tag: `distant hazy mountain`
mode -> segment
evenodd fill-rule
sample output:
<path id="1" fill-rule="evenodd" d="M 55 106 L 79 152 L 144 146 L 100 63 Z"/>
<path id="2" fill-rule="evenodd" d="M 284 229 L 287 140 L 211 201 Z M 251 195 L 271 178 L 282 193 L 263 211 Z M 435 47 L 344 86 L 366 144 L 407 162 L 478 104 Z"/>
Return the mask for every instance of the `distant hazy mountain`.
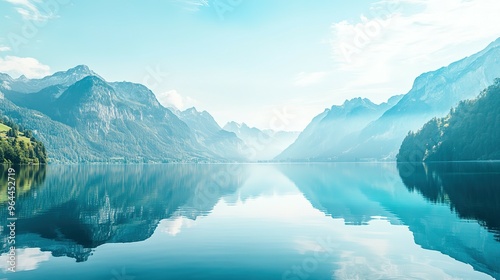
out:
<path id="1" fill-rule="evenodd" d="M 431 118 L 444 116 L 452 107 L 457 105 L 459 101 L 472 98 L 479 92 L 491 84 L 496 77 L 500 77 L 500 38 L 480 52 L 432 72 L 425 73 L 416 78 L 412 89 L 398 101 L 394 104 L 390 104 L 398 99 L 391 100 L 385 107 L 376 107 L 371 102 L 361 99 L 355 99 L 347 102 L 342 106 L 335 106 L 314 118 L 295 143 L 278 156 L 276 160 L 335 160 L 342 161 L 365 160 L 394 160 L 404 138 L 410 130 L 416 130 Z"/>
<path id="2" fill-rule="evenodd" d="M 383 114 L 388 109 L 398 102 L 402 96 L 396 96 L 389 99 L 388 103 L 383 103 L 379 105 L 375 104 L 368 99 L 357 98 L 345 101 L 343 105 L 339 106 L 333 106 L 314 118 L 311 122 L 299 136 L 295 142 L 276 158 L 278 160 L 290 160 L 294 161 L 307 160 L 338 160 L 353 144 L 352 139 L 356 139 L 360 130 Z"/>
<path id="3" fill-rule="evenodd" d="M 237 137 L 235 133 L 224 130 L 220 127 L 211 115 L 206 111 L 199 112 L 193 107 L 181 112 L 182 111 L 175 111 L 176 115 L 190 127 L 195 133 L 197 141 L 204 145 L 207 148 L 212 151 L 216 152 L 221 156 L 227 159 L 241 161 L 248 160 L 243 153 L 245 145 L 243 141 Z"/>
<path id="4" fill-rule="evenodd" d="M 441 117 L 447 114 L 450 109 L 462 100 L 473 98 L 482 90 L 492 84 L 495 78 L 500 77 L 500 38 L 480 52 L 432 72 L 425 73 L 416 78 L 412 89 L 393 107 L 388 110 L 377 120 L 364 128 L 352 149 L 346 154 L 346 158 L 366 157 L 380 159 L 394 159 L 403 139 L 410 130 L 416 130 L 433 117 Z"/>
<path id="5" fill-rule="evenodd" d="M 46 143 L 49 157 L 56 161 L 106 161 L 112 160 L 133 161 L 226 161 L 216 150 L 209 149 L 197 140 L 197 134 L 169 110 L 160 105 L 153 93 L 143 85 L 125 82 L 109 83 L 84 66 L 78 66 L 65 72 L 58 72 L 51 76 L 38 80 L 20 79 L 8 79 L 8 75 L 2 75 L 3 82 L 0 90 L 6 100 L 2 104 L 4 114 L 15 119 L 23 126 L 38 133 L 40 140 L 49 139 Z M 30 93 L 29 90 L 39 90 Z M 15 105 L 7 101 L 12 101 Z"/>
<path id="6" fill-rule="evenodd" d="M 262 130 L 254 127 L 250 127 L 244 123 L 240 124 L 234 122 L 230 122 L 225 125 L 223 129 L 234 133 L 241 139 L 243 140 L 245 147 L 242 152 L 249 160 L 258 161 L 264 161 L 271 160 L 280 153 L 296 139 L 299 133 L 297 132 Z"/>
<path id="7" fill-rule="evenodd" d="M 428 122 L 416 133 L 410 132 L 403 141 L 397 157 L 397 161 L 452 161 L 475 160 L 500 160 L 500 79 L 496 79 L 495 83 L 480 94 L 477 99 L 464 101 L 460 102 L 459 106 L 455 108 L 444 118 L 435 118 Z"/>

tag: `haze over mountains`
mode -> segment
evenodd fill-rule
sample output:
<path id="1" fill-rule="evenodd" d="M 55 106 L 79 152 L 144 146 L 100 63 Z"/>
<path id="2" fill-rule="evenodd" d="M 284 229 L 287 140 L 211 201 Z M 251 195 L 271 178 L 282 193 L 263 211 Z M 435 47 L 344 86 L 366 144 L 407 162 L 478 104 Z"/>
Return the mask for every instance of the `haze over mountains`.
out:
<path id="1" fill-rule="evenodd" d="M 445 161 L 497 160 L 500 160 L 500 79 L 496 79 L 494 84 L 489 87 L 482 92 L 477 99 L 468 100 L 460 102 L 456 108 L 453 108 L 447 116 L 443 118 L 434 118 L 428 122 L 419 131 L 409 133 L 403 141 L 397 157 L 398 162 Z"/>
<path id="2" fill-rule="evenodd" d="M 199 112 L 193 107 L 181 112 L 182 111 L 174 111 L 178 117 L 188 125 L 195 134 L 196 140 L 210 150 L 219 152 L 226 159 L 238 161 L 244 161 L 249 158 L 244 155 L 245 146 L 244 142 L 235 134 L 221 128 L 212 116 L 206 111 Z"/>
<path id="3" fill-rule="evenodd" d="M 268 130 L 261 130 L 254 127 L 250 127 L 244 123 L 240 124 L 235 122 L 229 122 L 224 126 L 224 130 L 235 133 L 239 138 L 243 140 L 245 147 L 245 151 L 249 159 L 255 161 L 267 161 L 271 160 L 279 154 L 297 139 L 299 132 L 278 131 Z"/>
<path id="4" fill-rule="evenodd" d="M 416 130 L 433 117 L 442 117 L 460 101 L 477 96 L 481 90 L 492 84 L 495 78 L 500 77 L 500 38 L 480 52 L 432 72 L 425 73 L 417 77 L 411 90 L 406 94 L 392 97 L 386 103 L 376 104 L 365 98 L 348 99 L 342 106 L 333 106 L 315 117 L 302 133 L 262 130 L 233 122 L 229 122 L 222 128 L 207 111 L 200 112 L 194 108 L 181 111 L 162 107 L 153 92 L 143 85 L 127 82 L 109 82 L 83 64 L 41 79 L 28 79 L 23 76 L 15 79 L 6 74 L 0 74 L 0 113 L 13 119 L 22 126 L 33 131 L 36 137 L 46 144 L 51 162 L 107 162 L 111 161 L 132 162 L 234 162 L 279 160 L 277 161 L 331 161 L 394 160 L 402 141 L 410 130 Z"/>
<path id="5" fill-rule="evenodd" d="M 412 89 L 402 97 L 394 97 L 385 105 L 377 106 L 365 99 L 355 99 L 348 101 L 342 106 L 334 106 L 315 117 L 306 129 L 302 132 L 297 141 L 275 159 L 283 161 L 321 161 L 394 160 L 402 141 L 410 130 L 416 131 L 426 122 L 432 118 L 445 116 L 453 106 L 457 105 L 459 101 L 476 97 L 481 91 L 493 83 L 495 78 L 500 77 L 500 37 L 482 51 L 434 71 L 422 74 L 415 79 Z M 399 99 L 395 104 L 390 104 Z"/>
<path id="6" fill-rule="evenodd" d="M 371 122 L 377 119 L 387 110 L 393 106 L 400 100 L 402 96 L 394 96 L 388 100 L 388 102 L 377 105 L 372 102 L 368 99 L 357 98 L 345 101 L 343 105 L 339 106 L 333 106 L 314 118 L 295 142 L 276 158 L 279 160 L 336 160 L 345 150 L 350 148 L 352 144 L 352 139 L 359 137 L 359 131 Z"/>

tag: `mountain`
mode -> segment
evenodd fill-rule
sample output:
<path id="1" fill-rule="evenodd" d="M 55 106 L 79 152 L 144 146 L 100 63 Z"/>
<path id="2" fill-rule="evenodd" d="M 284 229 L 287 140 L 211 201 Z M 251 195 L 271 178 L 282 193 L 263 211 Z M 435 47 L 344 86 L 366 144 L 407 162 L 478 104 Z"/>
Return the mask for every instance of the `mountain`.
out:
<path id="1" fill-rule="evenodd" d="M 271 160 L 280 153 L 296 139 L 299 133 L 297 132 L 266 130 L 261 130 L 254 127 L 250 127 L 244 123 L 240 124 L 235 122 L 230 122 L 225 125 L 223 129 L 235 133 L 244 143 L 243 152 L 251 161 L 264 161 Z"/>
<path id="2" fill-rule="evenodd" d="M 112 160 L 140 162 L 147 161 L 163 162 L 194 161 L 227 161 L 215 150 L 210 150 L 197 140 L 197 135 L 188 126 L 169 110 L 160 105 L 153 93 L 143 85 L 126 82 L 108 82 L 84 66 L 78 66 L 72 69 L 42 79 L 32 80 L 19 78 L 3 84 L 0 90 L 3 98 L 0 104 L 0 112 L 14 119 L 27 128 L 33 130 L 42 141 L 46 143 L 49 156 L 53 162 L 62 161 L 108 161 Z M 39 90 L 34 92 L 26 92 L 29 90 Z"/>
<path id="3" fill-rule="evenodd" d="M 275 159 L 296 161 L 305 160 L 337 160 L 351 147 L 353 138 L 356 138 L 358 133 L 367 125 L 378 118 L 388 109 L 394 105 L 400 100 L 402 96 L 394 96 L 385 103 L 378 105 L 365 98 L 355 98 L 350 100 L 346 100 L 342 106 L 333 106 L 315 117 L 302 133 L 298 136 L 297 140 L 279 155 Z"/>
<path id="4" fill-rule="evenodd" d="M 403 141 L 397 157 L 398 161 L 452 161 L 475 160 L 500 160 L 500 79 L 496 79 L 495 83 L 482 92 L 477 99 L 463 101 L 455 108 L 444 118 L 435 118 L 428 122 L 416 133 L 410 132 Z"/>
<path id="5" fill-rule="evenodd" d="M 355 158 L 361 156 L 379 159 L 394 159 L 404 138 L 410 130 L 416 130 L 432 118 L 445 116 L 451 108 L 455 106 L 462 100 L 474 98 L 478 92 L 492 84 L 495 78 L 500 77 L 500 37 L 482 51 L 434 71 L 422 74 L 415 80 L 412 89 L 394 106 L 388 110 L 379 118 L 361 131 L 359 138 L 352 140 L 355 144 L 350 151 L 346 154 L 346 158 Z"/>
<path id="6" fill-rule="evenodd" d="M 181 112 L 182 111 L 174 111 L 174 113 L 194 131 L 197 141 L 204 145 L 208 150 L 217 151 L 222 157 L 230 160 L 243 161 L 247 159 L 242 152 L 245 145 L 243 141 L 237 137 L 235 133 L 224 130 L 220 127 L 211 115 L 206 111 L 199 112 L 193 107 Z"/>
<path id="7" fill-rule="evenodd" d="M 40 141 L 45 144 L 50 162 L 68 162 L 97 161 L 102 160 L 101 155 L 90 147 L 86 142 L 83 136 L 79 134 L 76 130 L 64 124 L 53 120 L 49 117 L 38 111 L 22 108 L 5 99 L 0 91 L 0 113 L 13 119 L 20 125 L 33 131 L 33 135 Z"/>
<path id="8" fill-rule="evenodd" d="M 356 99 L 348 101 L 343 106 L 334 106 L 315 117 L 299 137 L 297 141 L 275 159 L 282 161 L 299 161 L 306 160 L 335 161 L 380 160 L 394 160 L 403 140 L 410 130 L 416 130 L 433 117 L 442 117 L 462 100 L 473 98 L 475 94 L 490 85 L 500 74 L 500 38 L 490 44 L 482 51 L 434 71 L 424 73 L 415 79 L 412 89 L 406 95 L 394 97 L 385 107 L 374 107 L 374 104 L 364 99 Z"/>
<path id="9" fill-rule="evenodd" d="M 16 79 L 11 78 L 8 74 L 0 74 L 0 86 L 7 90 L 11 90 L 16 92 L 27 93 L 37 92 L 45 88 L 56 85 L 68 86 L 73 84 L 78 81 L 87 76 L 98 76 L 96 73 L 89 69 L 89 67 L 85 65 L 79 65 L 66 71 L 57 72 L 52 75 L 45 77 L 41 79 L 28 79 L 23 75 Z"/>

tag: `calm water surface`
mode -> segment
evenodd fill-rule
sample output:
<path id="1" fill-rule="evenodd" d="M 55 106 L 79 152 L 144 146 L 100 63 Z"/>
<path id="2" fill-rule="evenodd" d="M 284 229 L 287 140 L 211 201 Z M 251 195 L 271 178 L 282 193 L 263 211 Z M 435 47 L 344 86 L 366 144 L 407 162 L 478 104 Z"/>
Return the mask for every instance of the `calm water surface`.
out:
<path id="1" fill-rule="evenodd" d="M 0 257 L 1 279 L 102 279 L 121 280 L 146 279 L 500 279 L 500 163 L 463 163 L 424 165 L 354 164 L 220 165 L 110 165 L 89 166 L 79 165 L 17 168 L 18 195 L 16 209 L 17 273 L 7 272 L 7 171 L 0 167 L 0 207 L 2 248 Z"/>

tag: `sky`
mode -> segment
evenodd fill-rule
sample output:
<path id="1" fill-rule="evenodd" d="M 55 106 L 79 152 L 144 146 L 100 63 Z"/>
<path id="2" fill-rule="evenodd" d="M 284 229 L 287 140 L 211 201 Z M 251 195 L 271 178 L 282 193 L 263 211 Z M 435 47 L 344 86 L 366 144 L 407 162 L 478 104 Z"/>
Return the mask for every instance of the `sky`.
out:
<path id="1" fill-rule="evenodd" d="M 333 105 L 340 105 L 347 99 L 364 96 L 376 103 L 385 102 L 391 96 L 407 93 L 417 75 L 437 69 L 479 51 L 500 36 L 500 0 L 315 0 L 148 0 L 144 1 L 6 0 L 0 0 L 0 72 L 16 77 L 24 75 L 30 78 L 38 78 L 79 65 L 85 64 L 108 81 L 129 81 L 144 84 L 152 90 L 163 105 L 186 109 L 193 106 L 200 110 L 207 110 L 221 126 L 231 120 L 264 129 L 300 131 L 317 115 Z"/>

